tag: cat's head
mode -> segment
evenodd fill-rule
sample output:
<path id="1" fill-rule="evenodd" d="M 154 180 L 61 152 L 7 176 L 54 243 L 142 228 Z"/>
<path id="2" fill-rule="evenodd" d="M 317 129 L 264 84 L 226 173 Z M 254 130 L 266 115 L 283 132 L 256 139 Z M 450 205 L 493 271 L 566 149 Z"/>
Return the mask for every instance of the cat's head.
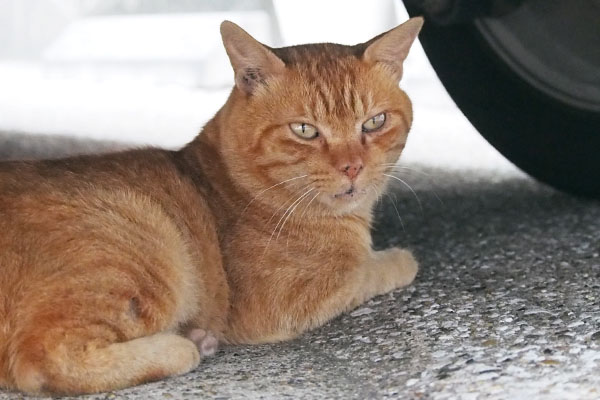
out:
<path id="1" fill-rule="evenodd" d="M 396 162 L 405 144 L 412 121 L 411 103 L 399 86 L 405 58 L 423 23 L 422 18 L 413 18 L 401 25 L 365 43 L 349 46 L 328 43 L 302 45 L 275 49 L 261 44 L 235 24 L 226 21 L 220 26 L 224 44 L 235 73 L 235 87 L 221 115 L 223 123 L 220 147 L 234 176 L 244 188 L 257 195 L 271 187 L 264 197 L 288 199 L 298 205 L 312 202 L 339 215 L 362 207 L 369 207 L 380 194 L 386 181 L 386 165 Z"/>

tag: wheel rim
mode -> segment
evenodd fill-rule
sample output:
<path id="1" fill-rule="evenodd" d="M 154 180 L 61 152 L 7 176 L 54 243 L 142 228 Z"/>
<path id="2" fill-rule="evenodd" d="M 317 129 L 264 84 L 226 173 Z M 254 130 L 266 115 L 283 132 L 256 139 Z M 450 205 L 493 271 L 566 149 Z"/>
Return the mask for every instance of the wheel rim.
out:
<path id="1" fill-rule="evenodd" d="M 534 87 L 556 99 L 579 109 L 599 112 L 600 106 L 600 0 L 530 0 L 524 2 L 517 10 L 499 18 L 487 18 L 476 20 L 475 25 L 495 53 L 500 56 L 513 71 Z"/>

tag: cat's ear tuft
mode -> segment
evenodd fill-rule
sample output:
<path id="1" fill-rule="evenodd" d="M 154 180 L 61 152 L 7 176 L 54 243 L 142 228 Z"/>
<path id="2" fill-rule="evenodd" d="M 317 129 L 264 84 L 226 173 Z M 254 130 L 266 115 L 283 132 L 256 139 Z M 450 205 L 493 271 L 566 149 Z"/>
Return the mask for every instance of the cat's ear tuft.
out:
<path id="1" fill-rule="evenodd" d="M 399 82 L 403 73 L 403 64 L 408 54 L 411 47 L 418 35 L 422 27 L 424 21 L 422 17 L 414 17 L 404 23 L 377 37 L 366 43 L 366 48 L 363 54 L 363 59 L 370 63 L 382 63 L 389 67 L 395 77 Z"/>
<path id="2" fill-rule="evenodd" d="M 258 86 L 263 85 L 270 78 L 282 73 L 285 68 L 284 62 L 265 46 L 259 42 L 237 25 L 229 21 L 224 21 L 221 25 L 220 29 L 224 46 L 228 55 L 235 74 L 235 84 L 239 89 L 248 94 L 252 94 Z"/>

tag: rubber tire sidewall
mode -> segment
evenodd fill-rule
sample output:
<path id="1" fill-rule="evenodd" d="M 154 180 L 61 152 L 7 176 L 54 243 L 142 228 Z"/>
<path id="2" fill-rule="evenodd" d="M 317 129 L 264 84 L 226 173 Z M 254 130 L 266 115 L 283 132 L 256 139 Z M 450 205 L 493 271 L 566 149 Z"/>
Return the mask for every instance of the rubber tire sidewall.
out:
<path id="1" fill-rule="evenodd" d="M 501 153 L 521 169 L 542 181 L 568 192 L 600 198 L 600 113 L 577 109 L 554 99 L 532 87 L 511 70 L 501 58 L 494 53 L 473 24 L 441 26 L 426 22 L 419 39 L 435 71 L 453 100 L 478 131 Z M 406 5 L 410 16 L 420 15 L 418 11 Z"/>

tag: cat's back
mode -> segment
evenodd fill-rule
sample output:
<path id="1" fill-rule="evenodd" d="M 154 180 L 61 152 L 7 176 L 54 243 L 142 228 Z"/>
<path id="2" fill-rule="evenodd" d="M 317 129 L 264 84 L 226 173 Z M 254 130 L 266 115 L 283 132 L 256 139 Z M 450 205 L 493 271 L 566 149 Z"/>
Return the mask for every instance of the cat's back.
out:
<path id="1" fill-rule="evenodd" d="M 120 198 L 115 207 L 123 206 L 123 202 L 131 203 L 135 209 L 135 203 L 142 198 L 166 210 L 186 212 L 186 208 L 203 206 L 205 202 L 196 182 L 191 181 L 189 174 L 182 170 L 178 152 L 149 148 L 105 154 L 78 156 L 54 160 L 18 161 L 0 162 L 0 214 L 5 222 L 11 218 L 21 218 L 34 215 L 40 220 L 61 210 L 92 207 L 99 199 L 104 198 L 107 204 L 112 194 Z"/>
<path id="2" fill-rule="evenodd" d="M 0 161 L 0 196 L 30 193 L 40 193 L 47 190 L 70 192 L 76 190 L 84 190 L 90 187 L 110 187 L 114 189 L 129 187 L 136 187 L 140 188 L 152 182 L 151 178 L 161 175 L 172 178 L 177 175 L 173 164 L 174 152 L 157 149 L 149 148 L 102 154 L 84 155 L 58 159 L 25 161 Z"/>
<path id="3" fill-rule="evenodd" d="M 78 257 L 104 257 L 102 250 L 116 246 L 118 242 L 128 240 L 131 248 L 143 232 L 157 234 L 159 225 L 164 232 L 177 230 L 177 223 L 171 216 L 178 218 L 180 211 L 171 199 L 177 197 L 177 187 L 182 185 L 169 163 L 167 153 L 155 150 L 136 151 L 103 155 L 83 156 L 57 160 L 1 162 L 0 167 L 0 293 L 5 299 L 9 291 L 26 292 L 25 288 L 30 286 L 27 280 L 37 280 L 71 262 Z M 12 299 L 19 298 L 18 293 L 13 293 Z"/>
<path id="4" fill-rule="evenodd" d="M 40 253 L 42 244 L 55 239 L 63 239 L 71 233 L 74 239 L 81 236 L 79 232 L 99 230 L 118 232 L 119 218 L 129 222 L 132 228 L 145 229 L 144 224 L 151 223 L 174 226 L 185 235 L 195 237 L 202 231 L 205 236 L 215 229 L 209 207 L 197 185 L 181 168 L 177 153 L 158 149 L 141 149 L 103 155 L 81 156 L 56 160 L 0 162 L 0 268 L 5 269 L 9 262 L 5 256 L 9 249 L 20 254 L 32 253 L 32 249 L 20 249 L 19 246 L 35 246 Z"/>
<path id="5" fill-rule="evenodd" d="M 207 203 L 198 189 L 176 164 L 177 153 L 150 148 L 104 155 L 83 156 L 57 160 L 0 163 L 0 322 L 3 314 L 31 290 L 41 289 L 40 283 L 47 279 L 53 280 L 61 274 L 72 275 L 74 269 L 109 263 L 125 265 L 136 263 L 156 263 L 159 259 L 188 257 L 186 263 L 196 264 L 200 254 L 220 258 L 214 221 Z"/>
<path id="6" fill-rule="evenodd" d="M 177 177 L 167 161 L 166 153 L 154 150 L 147 150 L 101 155 L 82 156 L 55 160 L 0 162 L 0 267 L 5 273 L 19 266 L 21 274 L 25 272 L 24 268 L 35 263 L 26 261 L 22 258 L 43 254 L 48 260 L 53 259 L 49 248 L 60 248 L 59 241 L 82 236 L 81 232 L 112 226 L 116 215 L 127 216 L 132 221 L 136 221 L 136 215 L 146 214 L 149 219 L 152 214 L 158 214 L 170 205 L 162 187 L 165 182 L 176 186 Z"/>

